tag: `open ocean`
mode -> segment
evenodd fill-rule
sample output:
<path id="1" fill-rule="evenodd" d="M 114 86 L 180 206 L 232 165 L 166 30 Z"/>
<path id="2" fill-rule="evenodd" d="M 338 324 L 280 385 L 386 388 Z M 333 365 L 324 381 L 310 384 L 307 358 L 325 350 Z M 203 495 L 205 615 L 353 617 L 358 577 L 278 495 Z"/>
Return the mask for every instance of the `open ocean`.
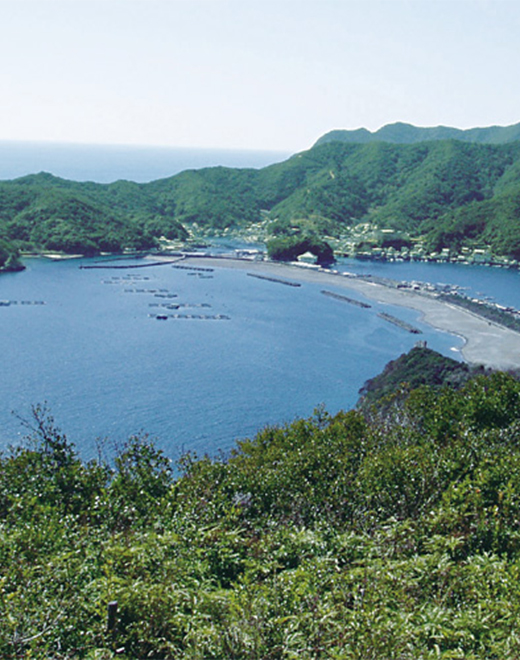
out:
<path id="1" fill-rule="evenodd" d="M 0 180 L 7 180 L 44 171 L 66 179 L 78 181 L 92 181 L 100 183 L 108 183 L 122 179 L 138 182 L 147 182 L 171 176 L 184 170 L 216 166 L 260 168 L 288 158 L 291 154 L 283 152 L 240 150 L 198 149 L 162 147 L 101 145 L 66 144 L 62 143 L 0 141 Z"/>

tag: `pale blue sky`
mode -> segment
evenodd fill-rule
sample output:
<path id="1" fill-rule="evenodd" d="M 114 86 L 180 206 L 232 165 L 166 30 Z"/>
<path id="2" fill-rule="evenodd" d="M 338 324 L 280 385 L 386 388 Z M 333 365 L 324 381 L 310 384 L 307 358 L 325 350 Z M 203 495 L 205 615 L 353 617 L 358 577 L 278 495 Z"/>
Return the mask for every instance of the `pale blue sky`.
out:
<path id="1" fill-rule="evenodd" d="M 511 0 L 0 0 L 0 139 L 301 151 L 309 147 L 320 135 L 334 128 L 376 128 L 396 120 L 423 126 L 448 125 L 463 128 L 520 122 L 520 1 Z"/>

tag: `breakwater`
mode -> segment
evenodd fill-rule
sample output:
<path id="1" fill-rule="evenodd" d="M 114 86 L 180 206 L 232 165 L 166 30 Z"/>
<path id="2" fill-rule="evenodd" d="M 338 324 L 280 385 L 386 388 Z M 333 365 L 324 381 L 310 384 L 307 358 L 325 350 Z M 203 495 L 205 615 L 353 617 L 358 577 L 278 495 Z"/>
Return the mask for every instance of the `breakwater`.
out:
<path id="1" fill-rule="evenodd" d="M 371 305 L 344 295 L 333 292 L 326 290 L 322 290 L 321 293 L 326 296 L 331 297 L 338 300 L 366 309 L 371 308 Z"/>
<path id="2" fill-rule="evenodd" d="M 146 268 L 171 264 L 175 264 L 178 259 L 168 260 L 161 261 L 149 262 L 142 264 L 108 265 L 104 265 L 99 264 L 95 265 L 80 265 L 79 269 L 89 270 L 96 269 L 133 269 Z"/>
<path id="3" fill-rule="evenodd" d="M 287 280 L 275 277 L 248 272 L 247 274 L 248 276 L 281 284 L 294 287 L 300 287 L 301 285 L 300 283 Z"/>
<path id="4" fill-rule="evenodd" d="M 172 267 L 176 269 L 180 269 L 185 270 L 199 272 L 211 272 L 209 273 L 215 272 L 213 268 L 200 267 L 184 265 L 176 264 L 172 266 Z"/>
<path id="5" fill-rule="evenodd" d="M 388 313 L 384 312 L 378 312 L 377 316 L 407 331 L 413 334 L 422 334 L 421 330 L 402 320 Z"/>

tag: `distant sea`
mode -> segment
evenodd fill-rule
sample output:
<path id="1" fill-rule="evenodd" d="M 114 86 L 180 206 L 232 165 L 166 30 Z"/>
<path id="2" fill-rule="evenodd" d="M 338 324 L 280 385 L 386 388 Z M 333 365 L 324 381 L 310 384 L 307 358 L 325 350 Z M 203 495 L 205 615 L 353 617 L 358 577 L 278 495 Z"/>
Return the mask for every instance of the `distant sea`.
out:
<path id="1" fill-rule="evenodd" d="M 261 168 L 274 163 L 283 161 L 291 155 L 290 152 L 243 150 L 209 149 L 139 146 L 70 144 L 66 143 L 36 142 L 0 141 L 0 180 L 8 180 L 44 171 L 59 177 L 76 181 L 91 181 L 101 183 L 108 183 L 123 179 L 142 183 L 168 177 L 188 169 L 199 169 L 204 167 L 221 166 L 241 168 Z"/>

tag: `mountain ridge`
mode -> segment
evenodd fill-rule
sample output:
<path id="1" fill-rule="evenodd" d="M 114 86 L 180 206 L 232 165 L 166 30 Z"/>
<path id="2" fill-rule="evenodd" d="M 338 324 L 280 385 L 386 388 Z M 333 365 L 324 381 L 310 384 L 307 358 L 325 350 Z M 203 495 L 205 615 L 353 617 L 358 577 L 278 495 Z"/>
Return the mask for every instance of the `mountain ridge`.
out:
<path id="1" fill-rule="evenodd" d="M 317 140 L 313 146 L 317 146 L 329 142 L 344 142 L 358 144 L 364 144 L 381 141 L 396 144 L 412 144 L 425 141 L 453 139 L 465 142 L 492 144 L 503 144 L 520 140 L 520 123 L 506 126 L 495 125 L 487 127 L 478 127 L 467 129 L 460 129 L 441 125 L 434 127 L 420 127 L 404 122 L 395 122 L 384 126 L 373 132 L 365 128 L 351 129 L 335 129 L 326 133 Z"/>
<path id="2" fill-rule="evenodd" d="M 218 167 L 187 171 L 148 183 L 120 181 L 109 184 L 70 181 L 42 173 L 0 183 L 0 238 L 5 242 L 4 261 L 18 250 L 38 250 L 88 254 L 158 247 L 162 236 L 169 240 L 183 240 L 190 234 L 198 238 L 232 231 L 257 237 L 261 231 L 261 241 L 283 238 L 287 242 L 294 242 L 294 237 L 343 241 L 351 229 L 363 223 L 388 232 L 376 239 L 365 234 L 348 250 L 370 254 L 373 248 L 411 248 L 414 241 L 421 241 L 426 255 L 448 249 L 453 257 L 468 249 L 489 250 L 492 254 L 520 260 L 520 140 L 502 144 L 481 144 L 450 139 L 401 144 L 379 141 L 364 144 L 330 141 L 259 170 Z M 337 252 L 342 255 L 347 249 L 338 244 Z"/>

